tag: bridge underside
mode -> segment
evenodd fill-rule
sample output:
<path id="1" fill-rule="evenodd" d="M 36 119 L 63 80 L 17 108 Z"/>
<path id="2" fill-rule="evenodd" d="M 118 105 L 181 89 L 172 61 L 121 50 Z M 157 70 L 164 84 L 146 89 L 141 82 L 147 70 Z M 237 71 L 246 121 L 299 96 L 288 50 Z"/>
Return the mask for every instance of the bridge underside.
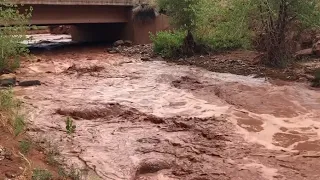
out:
<path id="1" fill-rule="evenodd" d="M 133 6 L 139 2 L 142 3 L 146 3 L 149 1 L 147 0 L 10 0 L 10 2 L 12 2 L 16 4 L 21 4 L 40 5 L 100 5 L 121 6 Z"/>
<path id="2" fill-rule="evenodd" d="M 87 5 L 32 5 L 33 10 L 32 13 L 31 24 L 36 25 L 72 24 L 93 23 L 125 23 L 129 21 L 128 14 L 130 7 L 124 6 L 109 6 Z M 22 8 L 29 8 L 26 5 Z"/>
<path id="3" fill-rule="evenodd" d="M 157 31 L 166 29 L 168 26 L 167 19 L 162 16 L 160 16 L 154 21 L 144 23 L 138 22 L 134 22 L 132 19 L 131 6 L 91 5 L 49 5 L 33 4 L 31 5 L 25 5 L 21 8 L 27 8 L 31 6 L 33 9 L 30 24 L 35 25 L 73 25 L 72 28 L 71 33 L 73 40 L 82 42 L 97 41 L 114 41 L 120 39 L 130 40 L 137 44 L 150 43 L 149 32 L 155 33 Z"/>

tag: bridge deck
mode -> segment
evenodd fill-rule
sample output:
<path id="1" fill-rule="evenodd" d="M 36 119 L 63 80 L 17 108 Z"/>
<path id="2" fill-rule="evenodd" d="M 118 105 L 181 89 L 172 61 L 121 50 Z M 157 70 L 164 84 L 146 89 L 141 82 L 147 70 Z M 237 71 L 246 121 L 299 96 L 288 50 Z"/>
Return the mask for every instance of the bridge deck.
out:
<path id="1" fill-rule="evenodd" d="M 10 1 L 19 4 L 39 5 L 104 5 L 123 6 L 131 6 L 135 5 L 138 1 L 139 0 L 12 0 Z"/>

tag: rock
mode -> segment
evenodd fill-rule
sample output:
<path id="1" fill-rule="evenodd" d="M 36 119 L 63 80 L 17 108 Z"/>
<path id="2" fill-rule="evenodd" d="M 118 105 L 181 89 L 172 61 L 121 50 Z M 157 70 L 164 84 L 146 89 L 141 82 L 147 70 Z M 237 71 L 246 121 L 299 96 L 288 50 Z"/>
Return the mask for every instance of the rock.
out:
<path id="1" fill-rule="evenodd" d="M 312 56 L 314 53 L 312 48 L 307 49 L 301 50 L 296 52 L 295 55 L 296 58 L 300 58 L 310 56 Z"/>
<path id="2" fill-rule="evenodd" d="M 141 57 L 141 60 L 144 61 L 150 61 L 151 60 L 150 57 Z"/>
<path id="3" fill-rule="evenodd" d="M 18 83 L 20 87 L 21 86 L 25 86 L 23 87 L 32 86 L 41 85 L 41 82 L 38 80 L 31 80 L 29 81 L 23 81 Z"/>
<path id="4" fill-rule="evenodd" d="M 109 48 L 108 47 L 107 52 L 111 54 L 119 53 L 119 50 L 116 48 Z"/>
<path id="5" fill-rule="evenodd" d="M 11 160 L 12 158 L 12 153 L 9 151 L 4 147 L 0 146 L 0 161 L 6 159 Z"/>
<path id="6" fill-rule="evenodd" d="M 117 40 L 119 41 L 114 42 L 113 46 L 117 47 L 120 46 L 124 45 L 126 43 L 122 40 Z"/>
<path id="7" fill-rule="evenodd" d="M 315 43 L 312 48 L 313 54 L 317 56 L 318 57 L 320 57 L 320 41 L 319 41 Z"/>
<path id="8" fill-rule="evenodd" d="M 307 80 L 311 81 L 315 79 L 315 77 L 311 75 L 307 74 L 304 74 L 304 76 Z"/>
<path id="9" fill-rule="evenodd" d="M 111 54 L 115 54 L 118 53 L 116 50 L 112 50 L 108 52 Z"/>
<path id="10" fill-rule="evenodd" d="M 4 74 L 0 76 L 0 85 L 3 86 L 14 86 L 16 83 L 16 75 L 14 74 Z"/>
<path id="11" fill-rule="evenodd" d="M 129 47 L 133 45 L 133 42 L 129 40 L 125 40 L 127 41 L 124 41 L 124 46 L 125 46 Z"/>
<path id="12" fill-rule="evenodd" d="M 5 176 L 8 178 L 13 178 L 17 177 L 18 173 L 14 171 L 10 170 L 5 172 Z"/>

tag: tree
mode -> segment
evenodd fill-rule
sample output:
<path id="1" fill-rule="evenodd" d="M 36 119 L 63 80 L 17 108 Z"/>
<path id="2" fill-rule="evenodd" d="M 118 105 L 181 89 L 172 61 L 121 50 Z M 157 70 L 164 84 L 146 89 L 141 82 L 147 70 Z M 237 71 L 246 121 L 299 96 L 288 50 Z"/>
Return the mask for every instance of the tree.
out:
<path id="1" fill-rule="evenodd" d="M 196 47 L 196 45 L 193 34 L 196 28 L 196 24 L 197 14 L 199 6 L 200 3 L 201 5 L 201 0 L 158 0 L 158 5 L 160 9 L 160 12 L 165 12 L 171 19 L 173 26 L 187 31 L 186 37 L 185 37 L 184 41 L 183 46 L 181 49 L 183 54 L 189 55 L 193 54 Z"/>
<path id="2" fill-rule="evenodd" d="M 19 58 L 28 52 L 27 46 L 21 43 L 27 39 L 26 35 L 28 28 L 28 20 L 31 16 L 32 9 L 25 9 L 24 12 L 19 11 L 20 8 L 16 5 L 15 5 L 3 0 L 0 0 L 0 5 L 1 3 L 0 10 L 0 73 L 11 71 L 19 66 Z"/>
<path id="3" fill-rule="evenodd" d="M 284 65 L 291 58 L 288 50 L 289 32 L 298 27 L 299 30 L 309 27 L 316 26 L 320 23 L 319 2 L 316 0 L 252 0 L 248 3 L 247 1 L 243 0 L 243 3 L 247 3 L 253 7 L 255 14 L 251 16 L 249 20 L 257 23 L 253 25 L 257 28 L 262 30 L 263 36 L 264 41 L 262 42 L 265 51 L 265 55 L 264 59 L 267 64 L 273 66 L 280 67 Z"/>

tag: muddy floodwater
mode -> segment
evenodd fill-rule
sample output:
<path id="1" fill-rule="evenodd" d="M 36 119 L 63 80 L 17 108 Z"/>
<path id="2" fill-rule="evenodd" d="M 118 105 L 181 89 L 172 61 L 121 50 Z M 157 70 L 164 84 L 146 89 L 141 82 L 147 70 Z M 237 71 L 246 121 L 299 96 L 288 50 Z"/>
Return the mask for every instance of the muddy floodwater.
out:
<path id="1" fill-rule="evenodd" d="M 87 170 L 82 179 L 125 180 L 271 180 L 284 179 L 295 180 L 320 180 L 320 92 L 309 88 L 307 84 L 285 83 L 280 86 L 262 79 L 238 75 L 215 73 L 197 67 L 183 66 L 160 61 L 143 62 L 138 59 L 126 57 L 116 54 L 109 54 L 102 48 L 79 48 L 38 53 L 32 56 L 32 60 L 23 62 L 18 74 L 19 80 L 40 80 L 43 85 L 30 87 L 15 87 L 15 93 L 24 103 L 28 119 L 28 133 L 40 141 L 49 141 L 58 147 L 64 164 Z M 76 126 L 75 133 L 67 135 L 65 120 L 71 116 Z"/>

